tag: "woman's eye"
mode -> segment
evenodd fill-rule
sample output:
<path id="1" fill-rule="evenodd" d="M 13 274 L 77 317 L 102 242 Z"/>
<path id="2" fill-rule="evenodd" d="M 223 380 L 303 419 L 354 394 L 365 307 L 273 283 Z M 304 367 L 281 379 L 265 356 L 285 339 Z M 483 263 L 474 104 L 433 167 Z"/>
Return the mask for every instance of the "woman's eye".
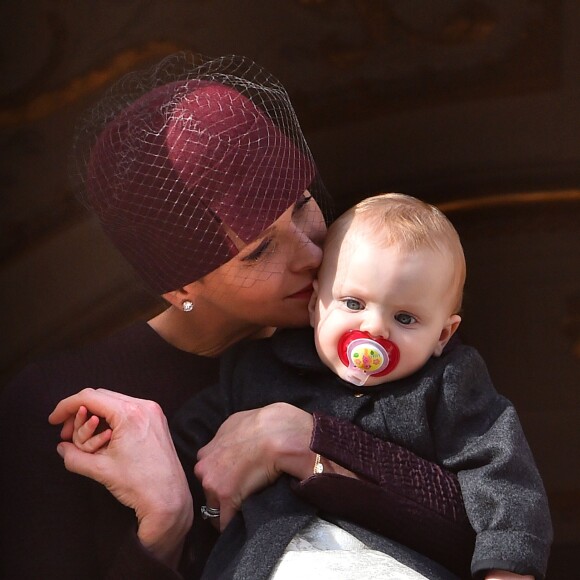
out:
<path id="1" fill-rule="evenodd" d="M 364 309 L 364 305 L 360 300 L 353 298 L 347 298 L 343 300 L 344 305 L 345 303 L 346 308 L 352 311 L 359 311 Z"/>
<path id="2" fill-rule="evenodd" d="M 260 259 L 266 252 L 269 248 L 272 242 L 272 238 L 267 238 L 262 240 L 258 246 L 248 254 L 242 258 L 242 261 L 256 261 Z"/>
<path id="3" fill-rule="evenodd" d="M 398 313 L 395 317 L 395 318 L 400 324 L 405 325 L 410 325 L 416 322 L 417 322 L 417 320 L 413 315 L 406 313 Z"/>
<path id="4" fill-rule="evenodd" d="M 295 202 L 294 207 L 292 213 L 293 216 L 297 214 L 302 209 L 312 200 L 312 195 L 308 194 L 303 196 L 300 199 Z"/>

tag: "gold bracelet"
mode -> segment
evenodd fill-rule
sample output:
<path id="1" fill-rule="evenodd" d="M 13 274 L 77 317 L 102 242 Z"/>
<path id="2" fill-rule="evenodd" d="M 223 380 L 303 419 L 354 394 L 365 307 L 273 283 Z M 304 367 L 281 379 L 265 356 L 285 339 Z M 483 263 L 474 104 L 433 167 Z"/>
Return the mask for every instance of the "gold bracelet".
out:
<path id="1" fill-rule="evenodd" d="M 323 473 L 324 469 L 324 467 L 321 461 L 321 457 L 320 454 L 316 454 L 316 456 L 313 468 L 313 474 L 319 474 Z"/>

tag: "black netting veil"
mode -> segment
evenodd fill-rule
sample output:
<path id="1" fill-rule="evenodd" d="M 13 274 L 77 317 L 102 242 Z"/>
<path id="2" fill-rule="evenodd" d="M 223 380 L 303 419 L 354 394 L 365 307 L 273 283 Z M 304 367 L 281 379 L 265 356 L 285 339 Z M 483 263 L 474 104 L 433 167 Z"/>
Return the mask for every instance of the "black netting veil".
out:
<path id="1" fill-rule="evenodd" d="M 74 142 L 73 173 L 81 201 L 95 213 L 106 233 L 151 289 L 159 293 L 170 291 L 201 278 L 234 257 L 241 247 L 255 239 L 309 190 L 328 221 L 330 213 L 330 203 L 286 91 L 276 78 L 251 60 L 240 56 L 228 56 L 211 59 L 185 52 L 172 55 L 150 69 L 130 73 L 117 82 L 78 125 Z"/>

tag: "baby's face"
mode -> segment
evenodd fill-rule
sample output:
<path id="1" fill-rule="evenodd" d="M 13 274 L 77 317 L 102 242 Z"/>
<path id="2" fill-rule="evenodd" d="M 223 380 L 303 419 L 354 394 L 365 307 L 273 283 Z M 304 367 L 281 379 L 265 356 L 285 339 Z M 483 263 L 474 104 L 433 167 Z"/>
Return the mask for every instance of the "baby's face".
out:
<path id="1" fill-rule="evenodd" d="M 316 300 L 311 303 L 311 322 L 315 330 L 316 347 L 323 362 L 338 375 L 347 381 L 370 386 L 408 376 L 423 366 L 432 355 L 438 356 L 460 322 L 460 316 L 450 314 L 455 296 L 453 285 L 454 264 L 451 257 L 427 248 L 412 252 L 404 252 L 395 246 L 381 247 L 366 235 L 347 233 L 338 250 L 327 248 L 316 286 L 318 293 Z M 352 370 L 342 362 L 339 344 L 345 333 L 352 330 L 361 331 L 386 346 L 387 358 L 394 362 L 398 356 L 398 362 L 382 376 L 373 376 L 372 368 L 363 375 L 363 380 L 353 380 Z"/>

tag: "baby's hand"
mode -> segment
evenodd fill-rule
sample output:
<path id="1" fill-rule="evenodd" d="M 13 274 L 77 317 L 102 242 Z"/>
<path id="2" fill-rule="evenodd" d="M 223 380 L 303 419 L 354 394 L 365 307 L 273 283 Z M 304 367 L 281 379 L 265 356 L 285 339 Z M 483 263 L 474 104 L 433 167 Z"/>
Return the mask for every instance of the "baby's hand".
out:
<path id="1" fill-rule="evenodd" d="M 88 418 L 88 411 L 86 407 L 80 406 L 77 412 L 74 421 L 74 428 L 72 436 L 72 440 L 76 447 L 88 453 L 94 453 L 106 445 L 111 437 L 112 431 L 109 427 L 100 432 L 97 432 L 100 420 L 98 416 L 94 415 Z"/>

